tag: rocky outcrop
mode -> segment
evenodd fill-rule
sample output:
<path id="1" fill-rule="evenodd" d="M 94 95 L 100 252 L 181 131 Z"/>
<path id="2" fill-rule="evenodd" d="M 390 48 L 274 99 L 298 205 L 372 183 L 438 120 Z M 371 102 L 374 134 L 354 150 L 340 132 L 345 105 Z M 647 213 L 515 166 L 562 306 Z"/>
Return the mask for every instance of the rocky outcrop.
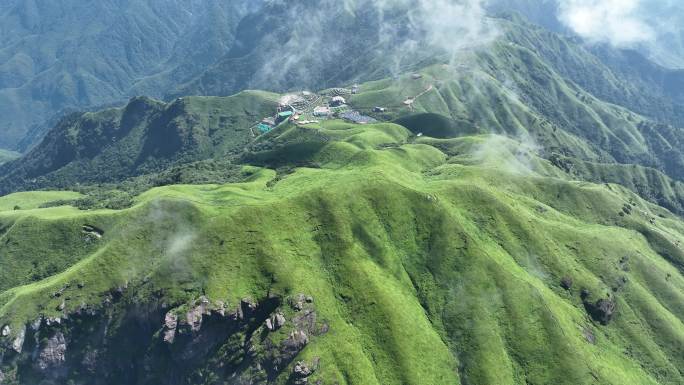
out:
<path id="1" fill-rule="evenodd" d="M 63 333 L 58 331 L 53 336 L 48 339 L 46 345 L 40 349 L 36 363 L 36 365 L 39 369 L 44 371 L 52 367 L 62 364 L 66 361 L 67 344 Z"/>
<path id="2" fill-rule="evenodd" d="M 616 302 L 612 299 L 608 299 L 604 298 L 597 301 L 594 305 L 594 317 L 600 322 L 604 325 L 607 325 L 612 319 L 615 313 L 616 309 Z"/>
<path id="3" fill-rule="evenodd" d="M 288 338 L 283 342 L 283 346 L 286 352 L 297 352 L 307 345 L 309 341 L 309 339 L 305 331 L 300 330 L 296 330 L 291 332 Z"/>
<path id="4" fill-rule="evenodd" d="M 252 300 L 253 299 L 247 298 L 242 298 L 240 305 L 237 310 L 238 319 L 243 320 L 251 317 L 257 308 L 257 303 Z"/>
<path id="5" fill-rule="evenodd" d="M 303 361 L 299 361 L 295 364 L 291 378 L 291 382 L 296 385 L 304 385 L 309 383 L 308 380 L 311 375 L 318 369 L 320 362 L 320 358 L 316 357 L 311 364 L 309 364 Z"/>
<path id="6" fill-rule="evenodd" d="M 299 311 L 303 310 L 305 308 L 306 304 L 309 304 L 313 303 L 313 297 L 305 295 L 306 294 L 299 294 L 289 300 L 291 306 L 294 310 Z"/>
<path id="7" fill-rule="evenodd" d="M 204 303 L 202 303 L 198 306 L 195 306 L 190 308 L 185 315 L 185 323 L 190 326 L 191 332 L 198 332 L 201 328 L 202 324 L 203 316 L 209 314 L 206 307 Z"/>
<path id="8" fill-rule="evenodd" d="M 104 232 L 103 230 L 91 225 L 85 224 L 82 227 L 82 232 L 86 237 L 87 240 L 95 240 L 100 239 L 104 236 Z"/>
<path id="9" fill-rule="evenodd" d="M 178 323 L 178 316 L 172 312 L 168 312 L 165 317 L 164 324 L 163 340 L 168 343 L 173 343 L 175 339 Z"/>
<path id="10" fill-rule="evenodd" d="M 277 313 L 266 320 L 266 328 L 271 331 L 274 331 L 279 329 L 286 325 L 286 321 L 285 316 L 281 313 Z"/>
<path id="11" fill-rule="evenodd" d="M 300 361 L 295 365 L 293 373 L 294 380 L 294 384 L 298 385 L 302 385 L 308 383 L 308 377 L 313 374 L 313 370 L 308 367 L 306 363 Z"/>
<path id="12" fill-rule="evenodd" d="M 190 304 L 188 308 L 182 313 L 182 317 L 179 317 L 180 310 L 175 309 L 166 313 L 164 320 L 162 333 L 164 342 L 171 344 L 176 340 L 176 336 L 180 333 L 198 334 L 202 329 L 203 322 L 208 318 L 215 317 L 222 319 L 231 320 L 244 319 L 244 314 L 248 314 L 256 308 L 257 304 L 248 299 L 243 299 L 239 307 L 233 312 L 227 312 L 224 301 L 217 301 L 213 303 L 207 298 L 203 296 L 196 301 Z"/>
<path id="13" fill-rule="evenodd" d="M 26 334 L 26 328 L 22 327 L 17 334 L 12 344 L 12 348 L 15 352 L 20 353 L 22 352 Z"/>
<path id="14" fill-rule="evenodd" d="M 566 276 L 562 278 L 560 284 L 562 288 L 566 290 L 570 290 L 571 289 L 573 284 L 573 280 L 571 277 L 567 276 Z"/>
<path id="15" fill-rule="evenodd" d="M 582 298 L 584 306 L 586 310 L 593 320 L 599 322 L 603 325 L 608 325 L 611 321 L 615 314 L 617 309 L 617 304 L 614 298 L 602 298 L 594 302 L 589 301 L 590 293 L 584 289 L 582 292 Z"/>

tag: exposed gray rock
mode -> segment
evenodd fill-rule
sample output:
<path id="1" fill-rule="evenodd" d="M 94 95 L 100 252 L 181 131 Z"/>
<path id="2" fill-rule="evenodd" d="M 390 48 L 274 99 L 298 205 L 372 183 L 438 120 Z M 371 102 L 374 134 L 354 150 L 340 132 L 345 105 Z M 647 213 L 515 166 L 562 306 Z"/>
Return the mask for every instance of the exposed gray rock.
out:
<path id="1" fill-rule="evenodd" d="M 582 333 L 585 338 L 589 343 L 594 344 L 596 343 L 596 339 L 595 335 L 592 330 L 588 327 L 584 327 L 582 331 Z"/>
<path id="2" fill-rule="evenodd" d="M 164 335 L 163 340 L 168 343 L 173 343 L 175 339 L 178 323 L 178 316 L 172 312 L 168 312 L 165 317 L 164 326 Z"/>
<path id="3" fill-rule="evenodd" d="M 0 382 L 4 381 L 5 380 L 5 376 L 3 372 L 2 371 L 1 369 L 0 371 Z"/>
<path id="4" fill-rule="evenodd" d="M 215 305 L 216 305 L 215 309 L 213 311 L 223 317 L 226 315 L 226 307 L 224 302 L 222 301 L 216 301 Z"/>
<path id="5" fill-rule="evenodd" d="M 59 317 L 49 317 L 45 320 L 47 326 L 58 325 L 60 325 L 62 321 L 63 320 Z"/>
<path id="6" fill-rule="evenodd" d="M 40 350 L 36 364 L 42 370 L 46 370 L 51 367 L 58 365 L 65 362 L 67 349 L 65 337 L 62 333 L 58 331 L 53 336 L 49 338 L 46 345 Z"/>
<path id="7" fill-rule="evenodd" d="M 42 316 L 39 316 L 36 320 L 35 319 L 31 325 L 31 327 L 33 331 L 37 331 L 39 330 L 43 320 Z"/>
<path id="8" fill-rule="evenodd" d="M 305 363 L 301 361 L 297 362 L 294 368 L 294 372 L 296 376 L 301 377 L 307 377 L 311 375 L 312 374 L 312 370 L 308 367 L 306 363 Z"/>
<path id="9" fill-rule="evenodd" d="M 604 325 L 607 325 L 612 319 L 616 312 L 617 308 L 617 304 L 614 298 L 603 298 L 593 303 L 586 299 L 583 300 L 585 308 L 589 314 L 594 320 L 599 322 Z"/>
<path id="10" fill-rule="evenodd" d="M 279 313 L 278 312 L 275 316 L 275 327 L 278 328 L 285 326 L 286 322 L 286 320 L 283 314 Z"/>
<path id="11" fill-rule="evenodd" d="M 286 324 L 286 320 L 283 314 L 281 313 L 277 313 L 266 319 L 265 324 L 268 330 L 273 331 L 273 330 L 277 330 L 284 326 Z"/>
<path id="12" fill-rule="evenodd" d="M 159 367 L 180 364 L 179 373 L 186 376 L 185 362 L 208 362 L 220 347 L 237 359 L 244 360 L 241 356 L 249 357 L 248 363 L 243 367 L 230 362 L 211 370 L 237 384 L 267 383 L 270 376 L 294 376 L 293 367 L 298 355 L 314 340 L 318 330 L 309 330 L 309 321 L 313 315 L 314 305 L 306 302 L 303 310 L 294 315 L 282 297 L 270 297 L 258 302 L 245 301 L 223 305 L 212 299 L 210 303 L 201 297 L 176 309 L 171 305 L 162 311 L 161 305 L 146 314 L 136 307 L 116 318 L 117 329 L 110 328 L 113 320 L 109 311 L 95 307 L 98 312 L 95 317 L 76 312 L 50 319 L 45 316 L 32 323 L 41 327 L 35 333 L 26 324 L 26 340 L 23 346 L 24 354 L 9 356 L 33 374 L 40 381 L 51 384 L 64 383 L 76 370 L 83 383 L 97 383 L 100 376 L 107 375 L 110 368 L 121 371 L 126 377 L 132 361 L 142 377 Z M 128 344 L 131 336 L 145 338 L 155 336 L 159 339 L 137 351 L 118 348 L 119 341 Z M 260 326 L 265 330 L 269 322 L 271 327 L 285 333 L 284 338 L 249 332 Z M 316 369 L 311 360 L 307 360 L 299 373 L 306 375 Z M 168 354 L 147 354 L 160 343 L 166 345 Z M 16 337 L 18 327 L 13 326 L 10 335 L 5 341 L 8 345 Z M 243 321 L 236 320 L 238 307 L 247 315 Z M 293 321 L 296 315 L 306 328 L 298 328 Z M 173 383 L 173 373 L 159 383 Z M 191 325 L 201 325 L 201 331 L 191 332 Z M 67 302 L 69 311 L 77 304 Z M 53 302 L 55 307 L 66 295 Z M 85 320 L 87 328 L 83 328 L 80 320 Z M 309 376 L 308 384 L 317 382 Z M 224 308 L 225 316 L 219 315 Z M 71 335 L 79 337 L 72 341 Z"/>
<path id="13" fill-rule="evenodd" d="M 301 330 L 305 330 L 310 333 L 314 333 L 316 329 L 316 322 L 317 316 L 316 312 L 312 309 L 306 309 L 294 317 L 292 321 L 297 329 Z"/>
<path id="14" fill-rule="evenodd" d="M 298 352 L 302 349 L 308 344 L 309 340 L 307 335 L 304 331 L 298 330 L 294 330 L 290 335 L 283 343 L 283 347 L 286 352 Z"/>
<path id="15" fill-rule="evenodd" d="M 11 329 L 9 325 L 5 325 L 2 329 L 1 333 L 2 337 L 6 337 L 10 335 L 11 331 Z"/>
<path id="16" fill-rule="evenodd" d="M 298 311 L 300 311 L 304 309 L 305 303 L 310 303 L 314 301 L 313 300 L 313 298 L 300 293 L 296 296 L 295 297 L 290 299 L 290 304 L 293 310 Z M 312 298 L 310 302 L 308 300 L 308 298 Z"/>
<path id="17" fill-rule="evenodd" d="M 302 361 L 298 361 L 295 365 L 293 369 L 293 383 L 296 385 L 302 385 L 308 383 L 308 378 L 318 369 L 320 358 L 316 357 L 311 365 L 308 364 Z"/>
<path id="18" fill-rule="evenodd" d="M 599 315 L 599 321 L 604 324 L 608 324 L 611 320 L 615 312 L 616 308 L 616 302 L 611 299 L 600 299 L 595 306 Z"/>
<path id="19" fill-rule="evenodd" d="M 186 313 L 184 318 L 179 321 L 181 325 L 189 325 L 192 332 L 199 332 L 201 329 L 204 316 L 209 316 L 213 314 L 217 314 L 223 317 L 227 315 L 233 318 L 241 317 L 242 311 L 240 308 L 234 313 L 227 314 L 225 303 L 221 301 L 217 301 L 214 306 L 207 297 L 202 296 L 195 303 Z M 249 308 L 256 309 L 256 305 L 250 302 L 246 307 Z M 243 300 L 243 303 L 248 300 Z"/>
<path id="20" fill-rule="evenodd" d="M 177 327 L 178 319 L 177 315 L 173 312 L 168 312 L 165 317 L 165 320 L 164 325 L 169 329 L 174 329 Z"/>
<path id="21" fill-rule="evenodd" d="M 210 301 L 207 297 L 203 296 L 201 296 L 199 300 L 199 305 L 198 305 L 202 312 L 202 314 L 208 315 L 210 311 Z"/>
<path id="22" fill-rule="evenodd" d="M 12 347 L 15 352 L 20 353 L 23 351 L 23 347 L 26 334 L 26 329 L 27 328 L 23 327 L 22 328 L 18 333 L 13 342 Z"/>
<path id="23" fill-rule="evenodd" d="M 190 327 L 193 332 L 198 332 L 201 328 L 202 321 L 203 315 L 203 311 L 201 306 L 191 307 L 186 314 L 186 322 Z"/>

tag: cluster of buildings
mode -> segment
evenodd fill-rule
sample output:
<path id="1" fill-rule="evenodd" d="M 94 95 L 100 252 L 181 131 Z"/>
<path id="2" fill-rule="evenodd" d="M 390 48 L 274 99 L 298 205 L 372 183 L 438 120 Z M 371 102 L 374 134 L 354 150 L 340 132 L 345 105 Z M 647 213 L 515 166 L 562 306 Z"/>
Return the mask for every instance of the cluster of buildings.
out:
<path id="1" fill-rule="evenodd" d="M 377 121 L 374 118 L 365 116 L 349 107 L 345 96 L 352 95 L 359 92 L 358 86 L 354 86 L 351 90 L 348 89 L 338 88 L 327 91 L 326 94 L 320 95 L 309 92 L 304 92 L 286 95 L 281 98 L 274 116 L 264 118 L 252 131 L 255 136 L 267 133 L 282 123 L 287 122 L 291 122 L 297 124 L 304 124 L 317 123 L 323 120 L 335 118 L 341 118 L 355 123 L 362 124 L 373 123 Z M 380 110 L 384 112 L 384 108 L 377 107 L 376 111 Z"/>
<path id="2" fill-rule="evenodd" d="M 318 94 L 307 92 L 293 93 L 284 96 L 279 100 L 279 104 L 274 116 L 265 118 L 256 126 L 256 130 L 252 127 L 252 133 L 256 136 L 266 133 L 285 122 L 303 125 L 314 123 L 330 119 L 343 119 L 358 124 L 368 124 L 378 122 L 373 118 L 351 108 L 347 102 L 348 98 L 360 92 L 360 88 L 357 84 L 349 88 L 333 88 Z M 413 96 L 407 96 L 405 100 L 392 108 L 407 108 L 412 111 L 417 100 L 434 89 L 434 84 L 429 84 L 423 91 Z M 423 82 L 424 75 L 420 73 L 414 73 L 410 75 L 410 80 Z M 372 110 L 374 114 L 383 114 L 387 112 L 387 107 L 376 106 Z"/>

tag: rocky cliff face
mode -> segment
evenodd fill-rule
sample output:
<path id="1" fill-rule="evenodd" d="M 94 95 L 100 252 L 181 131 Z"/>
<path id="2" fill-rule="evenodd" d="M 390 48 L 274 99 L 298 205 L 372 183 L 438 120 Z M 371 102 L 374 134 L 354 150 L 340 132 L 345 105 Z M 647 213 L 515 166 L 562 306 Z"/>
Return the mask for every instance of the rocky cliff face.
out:
<path id="1" fill-rule="evenodd" d="M 301 294 L 288 299 L 275 296 L 256 301 L 246 298 L 233 306 L 204 297 L 172 308 L 162 303 L 134 304 L 126 293 L 118 292 L 105 299 L 101 308 L 84 308 L 77 312 L 58 318 L 39 318 L 2 347 L 0 379 L 5 384 L 154 384 L 223 383 L 217 380 L 230 378 L 236 384 L 267 384 L 285 373 L 292 384 L 305 384 L 320 364 L 318 358 L 312 362 L 299 361 L 289 370 L 294 359 L 311 340 L 328 332 L 327 324 L 318 319 L 312 297 Z M 3 330 L 7 337 L 12 332 L 7 325 Z"/>

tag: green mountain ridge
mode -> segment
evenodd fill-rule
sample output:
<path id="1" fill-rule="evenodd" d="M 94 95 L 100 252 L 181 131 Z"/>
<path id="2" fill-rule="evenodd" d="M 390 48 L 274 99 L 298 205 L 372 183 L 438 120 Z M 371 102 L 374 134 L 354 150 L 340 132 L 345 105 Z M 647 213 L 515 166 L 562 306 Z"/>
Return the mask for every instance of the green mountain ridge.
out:
<path id="1" fill-rule="evenodd" d="M 263 89 L 280 93 L 303 88 L 318 89 L 379 79 L 432 64 L 439 49 L 425 42 L 430 25 L 423 25 L 410 2 L 399 1 L 391 8 L 385 2 L 373 0 L 353 0 L 340 7 L 333 1 L 294 0 L 286 4 L 278 1 L 184 2 L 157 0 L 151 2 L 111 0 L 97 3 L 63 2 L 58 4 L 11 0 L 0 12 L 5 38 L 0 50 L 0 112 L 5 118 L 0 146 L 25 152 L 37 144 L 56 120 L 74 111 L 98 109 L 118 104 L 135 95 L 145 95 L 167 101 L 190 95 L 229 96 L 246 89 Z M 503 23 L 504 37 L 545 55 L 544 60 L 555 65 L 555 70 L 603 100 L 626 106 L 634 111 L 676 126 L 683 126 L 681 95 L 673 85 L 682 83 L 682 72 L 669 70 L 650 63 L 639 53 L 603 47 L 594 51 L 593 63 L 587 67 L 585 54 L 590 50 L 580 40 L 570 37 L 560 42 L 568 50 L 548 50 L 559 45 L 516 16 L 504 16 L 522 25 L 516 32 L 492 10 L 485 25 Z M 499 9 L 518 9 L 530 17 L 534 9 L 553 14 L 553 2 L 543 1 L 543 8 L 500 1 Z M 51 27 L 42 31 L 38 26 L 51 19 Z M 327 36 L 345 36 L 344 42 Z M 615 74 L 619 74 L 621 84 L 615 84 Z"/>
<path id="2" fill-rule="evenodd" d="M 1 371 L 11 383 L 50 379 L 62 383 L 220 383 L 231 376 L 239 381 L 291 383 L 297 379 L 296 365 L 316 369 L 307 380 L 337 383 L 509 384 L 513 383 L 602 384 L 653 384 L 682 382 L 681 348 L 684 338 L 681 303 L 684 254 L 678 246 L 684 236 L 682 220 L 619 186 L 572 181 L 564 172 L 508 138 L 487 136 L 440 139 L 414 136 L 404 127 L 388 124 L 362 126 L 333 121 L 318 125 L 281 127 L 262 139 L 300 148 L 289 140 L 296 131 L 312 131 L 329 139 L 326 145 L 308 155 L 321 169 L 301 168 L 278 180 L 270 169 L 251 170 L 252 180 L 240 184 L 160 187 L 137 197 L 135 207 L 121 211 L 80 211 L 67 207 L 0 212 L 4 230 L 0 255 L 15 258 L 14 271 L 8 272 L 0 299 L 0 320 L 11 329 Z M 21 354 L 10 347 L 25 323 L 38 325 L 26 332 L 45 342 L 32 347 L 32 338 L 25 338 Z M 42 238 L 45 225 L 63 234 L 58 248 L 49 242 L 27 242 L 30 236 Z M 135 302 L 147 308 L 144 324 L 132 323 Z M 280 314 L 286 319 L 283 328 L 270 330 L 265 320 Z M 96 355 L 88 359 L 76 346 L 98 346 Z M 25 364 L 33 348 L 39 352 L 39 364 Z M 41 259 L 44 253 L 70 255 L 69 259 Z M 298 292 L 312 297 L 311 304 L 298 305 Z M 24 199 L 21 194 L 3 198 L 5 206 Z M 115 342 L 136 338 L 136 349 Z M 223 324 L 231 325 L 229 335 L 215 334 Z M 222 306 L 237 319 L 215 313 Z M 163 320 L 178 314 L 178 327 Z M 173 345 L 163 341 L 164 334 L 176 336 Z M 49 348 L 65 348 L 64 359 Z M 287 345 L 295 349 L 297 359 L 291 359 Z M 43 266 L 50 261 L 61 261 L 62 266 Z M 35 281 L 42 269 L 49 277 Z M 104 336 L 97 331 L 109 323 Z"/>
<path id="3" fill-rule="evenodd" d="M 326 385 L 684 384 L 684 151 L 678 73 L 642 60 L 641 54 L 596 46 L 531 25 L 515 15 L 486 20 L 496 25 L 497 39 L 452 54 L 433 46 L 402 44 L 422 34 L 402 7 L 386 8 L 371 0 L 345 1 L 346 8 L 324 1 L 261 2 L 226 22 L 226 48 L 196 68 L 191 57 L 167 60 L 158 71 L 137 79 L 140 92 L 168 93 L 169 101 L 134 96 L 124 106 L 67 115 L 24 155 L 0 151 L 0 385 L 87 385 L 152 384 L 187 385 L 309 384 Z M 319 56 L 294 51 L 310 39 Z M 344 44 L 331 43 L 325 36 L 349 36 Z M 289 24 L 275 22 L 292 15 L 308 15 Z M 396 23 L 386 37 L 379 20 Z M 0 17 L 17 7 L 0 3 Z M 279 93 L 246 89 L 263 84 Z M 173 12 L 199 5 L 174 3 Z M 49 6 L 27 1 L 26 11 Z M 211 34 L 211 27 L 193 29 L 198 35 Z M 536 2 L 511 0 L 523 9 Z M 187 47 L 174 47 L 172 55 L 183 55 Z M 98 5 L 112 8 L 118 0 Z"/>
<path id="4" fill-rule="evenodd" d="M 653 202 L 682 213 L 681 188 L 675 181 L 683 179 L 684 148 L 679 141 L 681 129 L 665 124 L 659 124 L 619 106 L 603 102 L 561 75 L 545 61 L 547 57 L 518 44 L 502 41 L 493 44 L 490 48 L 461 56 L 461 62 L 448 66 L 436 65 L 425 68 L 418 80 L 409 74 L 359 85 L 359 93 L 348 97 L 351 108 L 385 121 L 396 121 L 417 133 L 440 137 L 453 137 L 468 134 L 496 133 L 525 138 L 540 148 L 544 158 L 574 158 L 570 162 L 600 163 L 614 169 L 609 163 L 631 164 L 657 170 L 665 175 L 649 173 L 651 181 L 663 181 L 650 188 L 635 180 L 644 180 L 642 173 L 606 172 L 599 178 L 594 168 L 576 167 L 576 177 L 597 182 L 622 183 Z M 0 168 L 3 192 L 42 188 L 67 188 L 76 184 L 118 183 L 128 179 L 152 174 L 173 166 L 220 157 L 235 165 L 254 134 L 249 128 L 262 118 L 274 114 L 279 95 L 255 92 L 247 92 L 231 97 L 186 97 L 167 104 L 147 99 L 135 99 L 125 108 L 73 116 L 56 127 L 41 144 L 23 158 Z M 576 46 L 576 58 L 596 66 L 595 58 Z M 411 106 L 405 106 L 404 100 L 418 96 Z M 384 113 L 373 112 L 376 106 L 384 106 Z M 517 32 L 521 27 L 511 24 L 512 30 Z M 623 83 L 616 81 L 617 91 Z M 123 120 L 135 122 L 127 126 Z M 175 183 L 184 181 L 175 177 Z"/>

